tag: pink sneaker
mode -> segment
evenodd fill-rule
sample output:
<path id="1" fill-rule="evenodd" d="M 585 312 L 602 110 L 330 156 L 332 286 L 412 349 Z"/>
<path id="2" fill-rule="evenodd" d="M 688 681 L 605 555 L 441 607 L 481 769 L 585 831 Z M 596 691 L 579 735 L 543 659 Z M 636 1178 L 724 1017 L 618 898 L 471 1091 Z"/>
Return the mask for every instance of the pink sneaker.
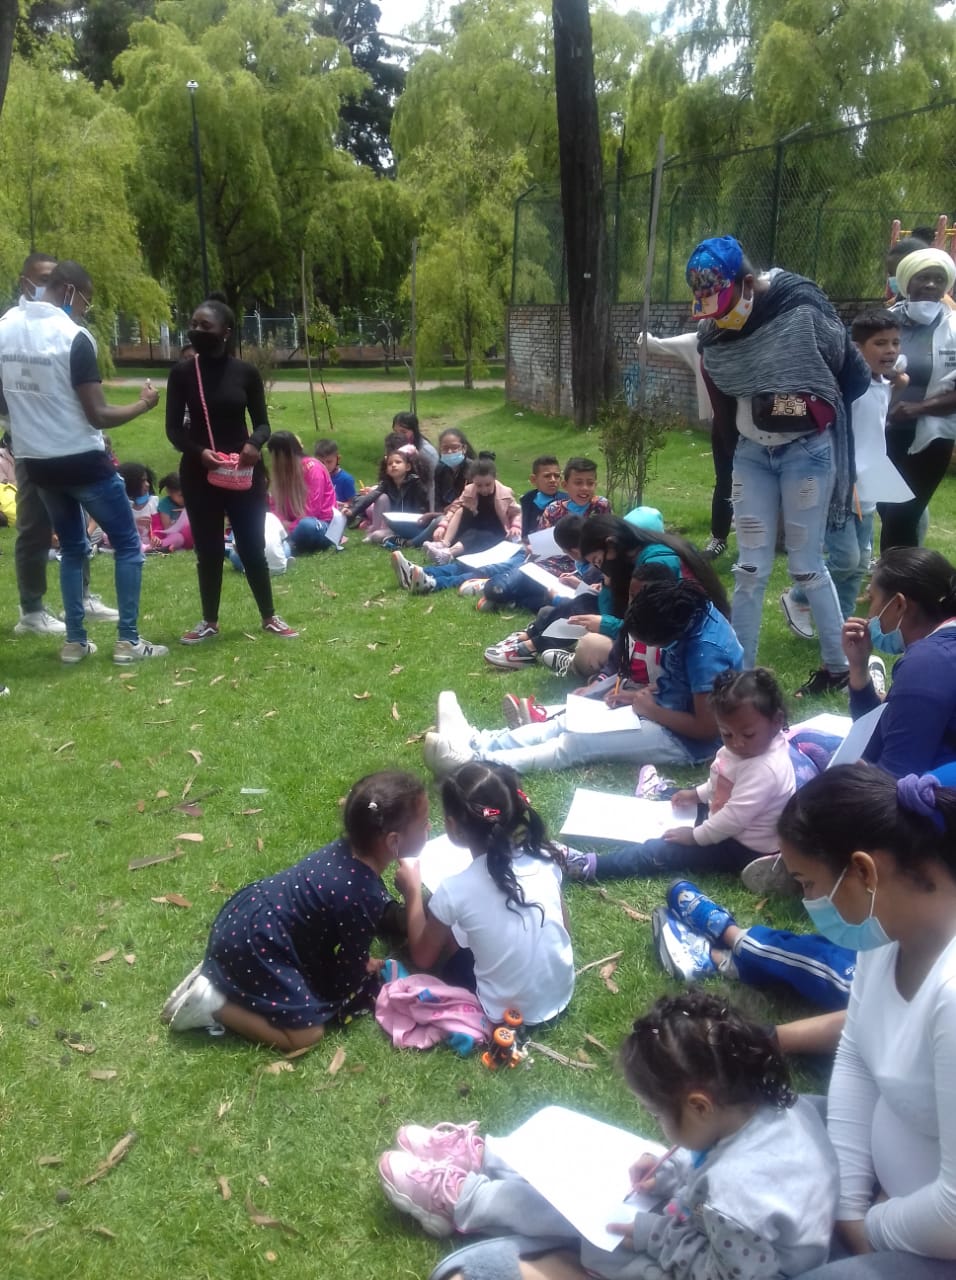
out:
<path id="1" fill-rule="evenodd" d="M 414 1125 L 404 1126 L 398 1130 L 397 1141 L 399 1148 L 422 1160 L 436 1162 L 446 1162 L 466 1172 L 478 1171 L 483 1163 L 484 1140 L 477 1134 L 478 1120 L 464 1125 L 441 1123 L 433 1128 Z"/>
<path id="2" fill-rule="evenodd" d="M 439 1238 L 452 1235 L 454 1231 L 453 1213 L 466 1173 L 449 1163 L 424 1161 L 404 1150 L 392 1150 L 384 1153 L 379 1162 L 379 1173 L 385 1195 L 394 1207 L 413 1216 L 428 1233 Z"/>

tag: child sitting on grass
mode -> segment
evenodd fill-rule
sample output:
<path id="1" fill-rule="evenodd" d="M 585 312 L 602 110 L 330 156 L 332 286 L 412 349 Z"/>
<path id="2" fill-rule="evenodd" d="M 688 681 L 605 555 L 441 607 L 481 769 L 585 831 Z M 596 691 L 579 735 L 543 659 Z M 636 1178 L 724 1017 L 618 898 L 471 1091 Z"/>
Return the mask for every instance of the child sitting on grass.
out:
<path id="1" fill-rule="evenodd" d="M 475 554 L 495 546 L 503 540 L 519 542 L 521 535 L 521 512 L 512 490 L 498 482 L 495 462 L 486 456 L 470 464 L 468 471 L 468 480 L 459 497 L 452 503 L 434 530 L 434 539 L 423 544 L 430 559 L 437 564 L 446 564 L 462 555 Z"/>
<path id="2" fill-rule="evenodd" d="M 543 1255 L 570 1246 L 580 1258 L 561 1253 L 568 1277 L 605 1277 L 609 1280 L 769 1280 L 802 1274 L 826 1260 L 839 1194 L 838 1164 L 817 1109 L 792 1091 L 786 1064 L 770 1030 L 746 1019 L 722 1000 L 695 990 L 673 997 L 662 997 L 634 1025 L 620 1055 L 625 1077 L 639 1104 L 657 1120 L 667 1141 L 676 1144 L 662 1161 L 646 1153 L 629 1170 L 632 1190 L 661 1201 L 652 1211 L 638 1210 L 630 1221 L 608 1224 L 628 1246 L 610 1253 L 582 1239 L 565 1218 L 527 1182 L 489 1152 L 475 1125 L 404 1126 L 398 1133 L 398 1149 L 385 1152 L 378 1165 L 386 1198 L 436 1236 L 477 1233 L 504 1236 L 460 1251 L 460 1276 L 519 1280 L 521 1256 Z M 446 1260 L 440 1274 L 454 1275 L 457 1253 Z"/>
<path id="3" fill-rule="evenodd" d="M 429 510 L 429 501 L 426 487 L 416 468 L 418 455 L 414 445 L 404 445 L 387 449 L 380 464 L 378 481 L 374 498 L 371 506 L 370 531 L 363 541 L 367 543 L 383 543 L 392 536 L 393 530 L 385 519 L 386 513 L 396 512 L 421 515 Z"/>
<path id="4" fill-rule="evenodd" d="M 680 870 L 702 870 L 710 872 L 739 872 L 756 860 L 780 850 L 775 824 L 796 786 L 789 744 L 783 731 L 787 715 L 781 690 L 770 670 L 759 668 L 739 672 L 728 669 L 715 677 L 709 700 L 723 744 L 714 758 L 707 781 L 694 789 L 678 790 L 671 799 L 675 808 L 708 804 L 709 816 L 696 827 L 680 826 L 667 831 L 663 838 L 627 845 L 606 855 L 577 854 L 569 874 L 578 879 L 595 880 L 662 874 Z"/>
<path id="5" fill-rule="evenodd" d="M 474 991 L 489 1021 L 499 1022 L 505 1009 L 518 1008 L 527 1026 L 544 1022 L 564 1011 L 574 989 L 573 954 L 560 890 L 565 851 L 548 841 L 545 825 L 519 786 L 517 775 L 508 768 L 476 762 L 444 780 L 441 791 L 447 832 L 453 842 L 468 848 L 474 861 L 467 869 L 443 881 L 425 906 L 421 890 L 420 869 L 416 860 L 399 864 L 395 883 L 407 903 L 409 948 L 414 965 L 427 970 L 450 951 L 441 974 L 445 982 Z"/>
<path id="6" fill-rule="evenodd" d="M 320 439 L 314 447 L 314 456 L 325 465 L 333 484 L 337 503 L 343 510 L 348 510 L 355 499 L 357 492 L 356 483 L 353 476 L 341 467 L 338 445 L 333 439 Z"/>
<path id="7" fill-rule="evenodd" d="M 152 518 L 151 539 L 153 547 L 166 552 L 193 549 L 193 540 L 188 515 L 186 511 L 178 472 L 167 473 L 160 481 L 158 488 L 165 495 L 158 499 L 157 514 Z"/>
<path id="8" fill-rule="evenodd" d="M 534 459 L 529 478 L 532 488 L 525 492 L 519 500 L 522 514 L 522 539 L 526 541 L 531 533 L 538 530 L 542 514 L 552 502 L 565 499 L 569 495 L 561 488 L 562 472 L 558 458 L 554 455 L 542 455 Z"/>
<path id="9" fill-rule="evenodd" d="M 382 962 L 369 959 L 370 941 L 399 910 L 380 877 L 393 860 L 421 852 L 428 828 L 428 804 L 423 784 L 410 774 L 386 770 L 360 779 L 349 792 L 344 809 L 345 835 L 283 871 L 245 886 L 222 907 L 213 925 L 204 960 L 172 991 L 160 1016 L 173 1032 L 202 1029 L 217 1035 L 228 1029 L 247 1039 L 286 1052 L 314 1045 L 322 1036 L 327 1022 L 337 1019 L 345 1022 L 374 1004 Z"/>
<path id="10" fill-rule="evenodd" d="M 151 469 L 138 462 L 124 462 L 119 465 L 117 469 L 124 483 L 138 534 L 144 551 L 154 551 L 153 538 L 152 519 L 158 512 L 158 501 L 155 495 L 155 477 Z"/>

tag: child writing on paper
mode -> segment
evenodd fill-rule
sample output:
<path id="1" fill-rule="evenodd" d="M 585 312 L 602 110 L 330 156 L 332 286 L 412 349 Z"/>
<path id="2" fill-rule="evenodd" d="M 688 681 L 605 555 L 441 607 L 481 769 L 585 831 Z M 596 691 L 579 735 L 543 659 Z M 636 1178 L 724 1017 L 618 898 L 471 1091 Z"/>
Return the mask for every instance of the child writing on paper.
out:
<path id="1" fill-rule="evenodd" d="M 455 1232 L 522 1236 L 521 1243 L 504 1239 L 473 1246 L 466 1254 L 476 1274 L 517 1278 L 521 1253 L 540 1254 L 564 1241 L 580 1249 L 580 1259 L 567 1259 L 570 1275 L 622 1280 L 721 1280 L 774 1280 L 781 1276 L 796 1276 L 826 1260 L 837 1203 L 838 1166 L 816 1107 L 792 1093 L 785 1062 L 769 1030 L 747 1020 L 721 1000 L 697 991 L 662 998 L 635 1023 L 620 1055 L 627 1083 L 644 1109 L 656 1119 L 667 1141 L 677 1145 L 662 1162 L 645 1154 L 630 1169 L 632 1190 L 662 1200 L 659 1210 L 636 1212 L 631 1222 L 612 1224 L 629 1246 L 609 1253 L 580 1238 L 565 1218 L 531 1186 L 488 1152 L 475 1124 L 400 1128 L 397 1148 L 382 1155 L 378 1167 L 385 1194 L 394 1206 L 412 1215 L 432 1235 L 447 1236 Z"/>
<path id="2" fill-rule="evenodd" d="M 425 842 L 428 824 L 428 802 L 422 782 L 407 773 L 384 771 L 361 778 L 350 790 L 344 806 L 344 835 L 285 870 L 245 886 L 222 907 L 213 925 L 204 960 L 173 990 L 160 1016 L 173 1032 L 203 1029 L 217 1035 L 228 1029 L 245 1038 L 286 1052 L 311 1046 L 322 1037 L 326 1023 L 336 1019 L 345 1022 L 374 1004 L 382 962 L 369 959 L 369 943 L 380 930 L 394 933 L 398 908 L 381 881 L 382 872 L 394 859 L 419 853 Z"/>
<path id="3" fill-rule="evenodd" d="M 396 885 L 407 903 L 409 948 L 414 965 L 427 970 L 451 949 L 441 975 L 449 983 L 475 991 L 487 1017 L 497 1023 L 506 1009 L 517 1008 L 527 1026 L 545 1022 L 565 1010 L 573 992 L 574 976 L 572 949 L 561 896 L 563 850 L 549 841 L 543 822 L 520 787 L 516 773 L 507 768 L 475 762 L 444 780 L 441 791 L 447 833 L 454 843 L 469 848 L 473 861 L 467 869 L 443 881 L 424 906 L 418 862 L 401 863 L 396 872 Z"/>
<path id="4" fill-rule="evenodd" d="M 387 448 L 380 464 L 379 475 L 371 512 L 371 531 L 363 540 L 367 543 L 383 543 L 391 537 L 394 531 L 384 519 L 385 513 L 392 512 L 421 515 L 428 511 L 429 503 L 427 489 L 417 470 L 418 455 L 414 445 Z"/>
<path id="5" fill-rule="evenodd" d="M 789 745 L 783 730 L 787 719 L 783 696 L 773 674 L 765 668 L 723 672 L 715 677 L 709 700 L 723 744 L 714 758 L 707 781 L 695 788 L 677 791 L 671 799 L 675 808 L 702 803 L 709 805 L 708 819 L 696 827 L 674 827 L 661 838 L 628 845 L 605 855 L 577 854 L 569 863 L 569 874 L 576 879 L 597 880 L 668 873 L 681 870 L 736 872 L 758 859 L 780 851 L 775 823 L 796 787 Z"/>

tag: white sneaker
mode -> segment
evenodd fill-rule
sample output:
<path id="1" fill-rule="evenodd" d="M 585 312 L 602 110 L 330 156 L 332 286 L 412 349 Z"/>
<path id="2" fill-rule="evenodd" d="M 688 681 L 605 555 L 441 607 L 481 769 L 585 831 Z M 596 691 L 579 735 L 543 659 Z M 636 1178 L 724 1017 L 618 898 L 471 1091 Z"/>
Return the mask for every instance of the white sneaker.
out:
<path id="1" fill-rule="evenodd" d="M 456 742 L 443 738 L 438 733 L 426 733 L 423 749 L 423 761 L 437 779 L 453 772 L 463 765 L 472 762 L 475 758 L 474 751 Z"/>
<path id="2" fill-rule="evenodd" d="M 200 972 L 190 984 L 171 1010 L 168 1020 L 170 1030 L 180 1032 L 191 1030 L 215 1028 L 221 1026 L 213 1016 L 226 1004 L 226 997 Z"/>
<path id="3" fill-rule="evenodd" d="M 168 1025 L 176 1010 L 177 1006 L 201 971 L 202 963 L 201 961 L 190 972 L 174 989 L 166 1001 L 160 1014 L 160 1022 Z"/>
<path id="4" fill-rule="evenodd" d="M 444 691 L 439 694 L 437 708 L 437 727 L 439 736 L 456 742 L 464 747 L 470 741 L 473 731 L 459 705 L 456 694 L 452 691 Z"/>
<path id="5" fill-rule="evenodd" d="M 812 613 L 808 604 L 796 602 L 792 597 L 792 590 L 788 590 L 780 595 L 780 605 L 786 621 L 791 630 L 798 636 L 805 639 L 814 639 L 814 626 Z"/>
<path id="6" fill-rule="evenodd" d="M 90 594 L 84 598 L 83 602 L 86 618 L 90 620 L 115 623 L 119 621 L 119 611 L 105 604 L 100 595 Z"/>
<path id="7" fill-rule="evenodd" d="M 886 694 L 887 676 L 885 664 L 882 658 L 873 653 L 868 660 L 868 672 L 875 692 L 881 697 Z"/>
<path id="8" fill-rule="evenodd" d="M 114 646 L 113 655 L 113 662 L 118 665 L 128 665 L 148 659 L 166 657 L 169 652 L 168 647 L 158 644 L 153 644 L 141 638 L 135 643 L 125 640 L 118 640 Z"/>
<path id="9" fill-rule="evenodd" d="M 96 645 L 91 640 L 85 643 L 76 641 L 68 641 L 61 647 L 60 659 L 64 664 L 71 665 L 77 664 L 86 658 L 96 653 Z"/>
<path id="10" fill-rule="evenodd" d="M 14 634 L 22 635 L 31 633 L 41 635 L 66 635 L 66 625 L 44 608 L 39 611 L 25 613 L 21 610 L 19 619 L 14 628 Z"/>

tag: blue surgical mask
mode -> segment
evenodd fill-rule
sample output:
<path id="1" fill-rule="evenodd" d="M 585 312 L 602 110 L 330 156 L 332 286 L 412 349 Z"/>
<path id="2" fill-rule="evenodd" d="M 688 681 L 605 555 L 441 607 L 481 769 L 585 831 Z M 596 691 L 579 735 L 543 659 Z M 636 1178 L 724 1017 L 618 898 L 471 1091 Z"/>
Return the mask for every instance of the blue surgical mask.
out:
<path id="1" fill-rule="evenodd" d="M 147 505 L 150 499 L 151 495 L 147 493 L 137 496 L 134 500 L 134 505 L 141 507 Z"/>
<path id="2" fill-rule="evenodd" d="M 459 451 L 454 453 L 442 453 L 441 460 L 443 464 L 449 467 L 456 467 L 462 464 L 465 458 L 464 452 Z"/>
<path id="3" fill-rule="evenodd" d="M 872 950 L 888 944 L 891 940 L 874 914 L 876 889 L 868 890 L 871 899 L 868 916 L 862 922 L 855 924 L 846 921 L 831 900 L 847 873 L 848 867 L 839 877 L 829 895 L 811 900 L 804 899 L 803 905 L 815 929 L 836 945 L 855 951 Z"/>
<path id="4" fill-rule="evenodd" d="M 889 633 L 883 632 L 880 625 L 880 620 L 884 611 L 890 602 L 888 601 L 879 614 L 868 619 L 868 628 L 871 642 L 874 648 L 889 656 L 898 656 L 903 654 L 905 650 L 905 644 L 899 626 Z"/>
<path id="5" fill-rule="evenodd" d="M 534 506 L 539 510 L 543 510 L 555 500 L 555 496 L 549 496 L 538 489 L 533 499 Z"/>

